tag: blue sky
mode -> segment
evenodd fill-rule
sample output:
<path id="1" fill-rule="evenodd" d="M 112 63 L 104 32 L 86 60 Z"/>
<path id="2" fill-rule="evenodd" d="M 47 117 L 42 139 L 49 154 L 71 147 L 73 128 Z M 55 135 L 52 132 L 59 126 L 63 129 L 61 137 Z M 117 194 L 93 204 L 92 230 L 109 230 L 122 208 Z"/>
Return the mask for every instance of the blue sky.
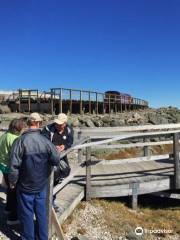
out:
<path id="1" fill-rule="evenodd" d="M 170 105 L 180 107 L 180 8 L 180 0 L 61 0 L 2 0 L 0 4 L 0 89 L 36 88 L 46 90 L 52 87 L 59 87 L 96 90 L 102 92 L 109 90 L 118 90 L 149 101 L 152 107 L 168 106 Z"/>

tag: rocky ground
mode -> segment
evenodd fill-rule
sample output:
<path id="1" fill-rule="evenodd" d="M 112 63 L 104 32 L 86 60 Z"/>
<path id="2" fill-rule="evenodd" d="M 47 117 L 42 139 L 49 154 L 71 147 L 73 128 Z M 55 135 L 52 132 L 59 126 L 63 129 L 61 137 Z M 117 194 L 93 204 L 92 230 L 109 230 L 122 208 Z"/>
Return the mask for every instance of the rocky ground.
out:
<path id="1" fill-rule="evenodd" d="M 171 107 L 166 108 L 152 109 L 139 110 L 114 114 L 108 115 L 110 114 L 100 115 L 87 115 L 89 114 L 81 115 L 76 115 L 72 114 L 69 118 L 69 123 L 76 127 L 78 126 L 83 128 L 92 127 L 106 127 L 127 126 L 138 125 L 157 124 L 180 123 L 180 109 L 172 107 Z M 9 111 L 10 110 L 5 108 L 0 105 L 0 125 L 1 127 L 6 126 L 11 119 L 15 117 L 23 116 L 27 117 L 29 115 L 27 114 L 10 113 Z M 44 123 L 44 124 L 52 120 L 54 118 L 50 115 L 47 114 L 43 115 Z"/>

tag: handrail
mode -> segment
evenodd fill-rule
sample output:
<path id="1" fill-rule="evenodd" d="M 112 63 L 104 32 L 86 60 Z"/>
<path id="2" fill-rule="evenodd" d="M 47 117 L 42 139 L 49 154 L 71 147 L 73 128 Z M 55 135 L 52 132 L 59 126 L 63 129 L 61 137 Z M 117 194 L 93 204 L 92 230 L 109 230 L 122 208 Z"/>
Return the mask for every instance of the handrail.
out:
<path id="1" fill-rule="evenodd" d="M 135 133 L 131 134 L 123 135 L 109 139 L 94 142 L 86 143 L 81 144 L 81 140 L 80 142 L 79 140 L 79 144 L 75 145 L 67 150 L 68 151 L 63 152 L 63 154 L 61 157 L 65 156 L 66 155 L 74 150 L 82 149 L 90 147 L 97 147 L 97 145 L 100 145 L 109 143 L 120 140 L 123 140 L 136 137 L 141 137 L 158 135 L 158 136 L 166 134 L 169 134 L 180 133 L 180 130 L 174 130 L 176 131 L 162 132 L 155 132 L 139 133 Z M 86 161 L 85 159 L 82 163 L 78 164 L 78 166 L 74 171 L 74 172 L 69 175 L 62 183 L 56 186 L 53 191 L 53 194 L 57 194 L 65 185 L 69 183 L 81 168 L 85 166 L 86 165 L 84 165 Z M 82 141 L 83 142 L 87 141 L 89 139 L 88 137 Z M 123 148 L 123 143 L 122 146 Z M 112 146 L 113 148 L 113 145 Z"/>
<path id="2" fill-rule="evenodd" d="M 93 133 L 95 132 L 97 134 L 102 132 L 106 134 L 107 133 L 117 132 L 141 131 L 154 130 L 169 129 L 180 128 L 180 123 L 176 123 L 178 124 L 169 124 L 151 125 L 133 126 L 115 127 L 107 127 L 89 128 L 85 129 L 79 128 L 74 129 L 75 132 L 88 133 Z"/>
<path id="3" fill-rule="evenodd" d="M 167 134 L 168 135 L 174 133 L 180 133 L 180 130 L 173 130 L 175 131 L 170 131 L 154 132 L 138 133 L 122 135 L 117 137 L 115 137 L 108 139 L 95 142 L 87 143 L 80 145 L 75 146 L 74 145 L 73 150 L 78 149 L 89 147 L 95 146 L 98 145 L 110 143 L 116 141 L 128 139 L 130 138 L 145 137 L 155 136 L 158 135 L 158 136 Z"/>

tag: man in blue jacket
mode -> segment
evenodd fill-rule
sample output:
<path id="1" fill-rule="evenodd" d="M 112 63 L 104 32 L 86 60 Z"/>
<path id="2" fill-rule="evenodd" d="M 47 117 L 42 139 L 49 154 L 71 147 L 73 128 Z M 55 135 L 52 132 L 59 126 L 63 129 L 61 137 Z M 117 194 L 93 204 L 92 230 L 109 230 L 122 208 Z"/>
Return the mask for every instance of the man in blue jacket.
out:
<path id="1" fill-rule="evenodd" d="M 18 215 L 22 230 L 21 233 L 21 240 L 30 240 L 35 239 L 34 220 L 34 215 L 36 216 L 37 226 L 37 232 L 36 234 L 39 240 L 48 240 L 48 234 L 46 214 L 46 204 L 47 184 L 51 166 L 57 166 L 59 162 L 60 155 L 57 151 L 55 146 L 45 137 L 41 134 L 40 127 L 42 120 L 38 113 L 32 113 L 29 118 L 28 122 L 29 130 L 22 134 L 22 135 L 15 143 L 12 149 L 10 159 L 11 159 L 9 179 L 12 189 L 16 184 L 17 188 Z"/>

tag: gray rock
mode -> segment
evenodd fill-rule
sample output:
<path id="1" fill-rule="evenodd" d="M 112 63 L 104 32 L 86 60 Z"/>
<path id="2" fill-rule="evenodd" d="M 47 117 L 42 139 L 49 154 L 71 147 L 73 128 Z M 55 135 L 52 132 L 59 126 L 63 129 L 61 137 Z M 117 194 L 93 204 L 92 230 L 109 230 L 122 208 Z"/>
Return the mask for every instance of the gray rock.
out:
<path id="1" fill-rule="evenodd" d="M 116 119 L 113 119 L 110 123 L 111 128 L 112 127 L 116 127 L 120 126 L 120 122 Z"/>
<path id="2" fill-rule="evenodd" d="M 93 122 L 96 127 L 103 127 L 104 124 L 102 120 L 98 118 L 99 119 L 96 118 L 91 120 L 93 121 Z"/>
<path id="3" fill-rule="evenodd" d="M 110 116 L 104 116 L 102 119 L 102 120 L 105 124 L 109 124 L 110 125 L 111 120 L 112 120 Z"/>
<path id="4" fill-rule="evenodd" d="M 87 120 L 84 120 L 87 127 L 95 127 L 93 122 L 89 119 L 85 119 Z"/>
<path id="5" fill-rule="evenodd" d="M 156 114 L 152 113 L 154 114 L 149 114 L 149 121 L 148 122 L 155 125 L 162 124 L 167 124 L 168 122 L 168 120 L 160 115 Z"/>
<path id="6" fill-rule="evenodd" d="M 0 114 L 4 114 L 11 113 L 11 112 L 10 108 L 6 105 L 0 105 Z"/>

